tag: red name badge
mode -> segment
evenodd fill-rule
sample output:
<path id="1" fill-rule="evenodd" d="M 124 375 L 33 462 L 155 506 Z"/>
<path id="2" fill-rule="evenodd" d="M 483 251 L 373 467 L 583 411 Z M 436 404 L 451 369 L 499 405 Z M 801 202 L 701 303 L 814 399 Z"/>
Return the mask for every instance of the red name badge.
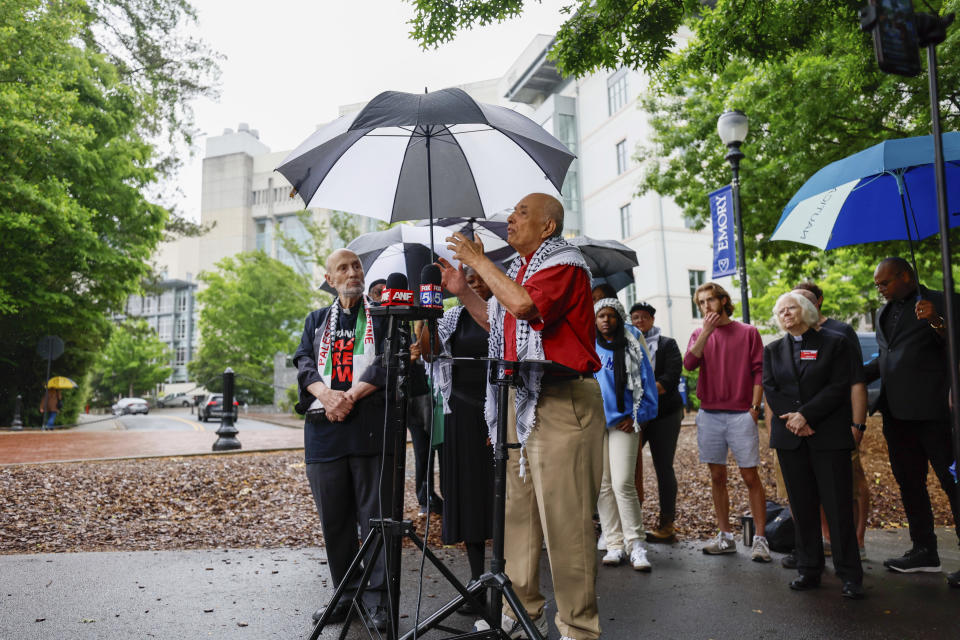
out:
<path id="1" fill-rule="evenodd" d="M 817 359 L 817 350 L 800 350 L 800 360 L 810 360 L 812 361 Z"/>

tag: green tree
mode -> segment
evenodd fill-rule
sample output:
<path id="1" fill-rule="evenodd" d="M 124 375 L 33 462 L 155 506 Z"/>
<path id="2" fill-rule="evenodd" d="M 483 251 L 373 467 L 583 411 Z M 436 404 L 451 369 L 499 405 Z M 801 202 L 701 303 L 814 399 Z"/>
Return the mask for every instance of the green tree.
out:
<path id="1" fill-rule="evenodd" d="M 59 372 L 81 380 L 110 332 L 109 312 L 121 310 L 128 294 L 138 291 L 149 269 L 148 260 L 168 221 L 168 212 L 144 195 L 176 163 L 159 151 L 153 140 L 186 139 L 191 128 L 187 100 L 207 92 L 215 61 L 197 43 L 181 37 L 175 27 L 192 18 L 192 11 L 184 0 L 6 0 L 0 4 L 0 176 L 0 238 L 0 390 L 0 417 L 10 418 L 14 397 L 21 392 L 27 405 L 33 405 L 42 391 L 44 365 L 35 354 L 36 341 L 45 334 L 61 335 L 67 345 L 65 355 L 56 363 Z"/>
<path id="2" fill-rule="evenodd" d="M 165 343 L 160 340 L 153 329 L 142 319 L 130 320 L 117 324 L 111 332 L 109 340 L 97 359 L 92 371 L 91 384 L 95 403 L 106 403 L 118 396 L 134 396 L 152 393 L 157 386 L 168 378 L 172 371 L 170 366 L 171 352 Z"/>
<path id="3" fill-rule="evenodd" d="M 826 279 L 837 288 L 827 300 L 853 294 L 841 313 L 870 312 L 880 304 L 869 285 L 868 273 L 882 256 L 909 253 L 905 242 L 874 243 L 827 254 L 803 244 L 768 241 L 785 205 L 804 182 L 822 166 L 886 139 L 929 134 L 930 124 L 926 73 L 914 79 L 884 74 L 876 67 L 870 35 L 859 30 L 858 10 L 863 0 L 743 0 L 634 2 L 629 0 L 582 0 L 568 6 L 570 17 L 558 32 L 550 56 L 567 76 L 624 66 L 648 71 L 653 79 L 639 106 L 651 115 L 652 142 L 636 151 L 645 171 L 638 189 L 671 196 L 697 226 L 708 223 L 707 194 L 730 181 L 730 172 L 715 128 L 718 115 L 728 109 L 741 109 L 750 117 L 750 133 L 743 147 L 746 157 L 741 166 L 745 238 L 752 298 L 763 307 L 772 295 L 805 278 Z M 417 0 L 412 35 L 424 46 L 436 46 L 453 38 L 458 30 L 514 17 L 523 10 L 523 0 L 463 1 Z M 943 130 L 957 130 L 960 120 L 960 32 L 954 27 L 939 48 Z M 936 287 L 939 281 L 938 244 L 935 238 L 917 244 L 921 279 Z M 929 0 L 922 9 L 944 12 L 960 10 L 960 0 Z M 690 31 L 682 46 L 677 32 L 683 25 Z"/>
<path id="4" fill-rule="evenodd" d="M 315 297 L 309 279 L 280 262 L 258 251 L 225 258 L 217 263 L 217 271 L 200 273 L 199 277 L 208 287 L 196 295 L 201 307 L 199 325 L 201 343 L 195 358 L 187 365 L 191 376 L 199 383 L 214 391 L 221 389 L 223 371 L 229 366 L 235 373 L 235 394 L 255 404 L 273 403 L 273 359 L 277 352 L 292 354 L 299 342 L 304 318 L 314 305 Z"/>

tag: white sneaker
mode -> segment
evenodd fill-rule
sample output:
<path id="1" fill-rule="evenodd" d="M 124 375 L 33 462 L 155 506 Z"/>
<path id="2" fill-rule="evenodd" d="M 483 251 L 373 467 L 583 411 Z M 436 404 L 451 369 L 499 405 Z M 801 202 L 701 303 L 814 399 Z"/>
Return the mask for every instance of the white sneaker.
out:
<path id="1" fill-rule="evenodd" d="M 756 562 L 770 562 L 771 560 L 768 543 L 765 537 L 761 536 L 754 536 L 754 540 L 751 555 L 751 559 Z"/>
<path id="2" fill-rule="evenodd" d="M 652 567 L 647 557 L 646 551 L 639 540 L 638 540 L 633 543 L 630 555 L 630 562 L 634 570 L 646 572 L 650 572 Z"/>
<path id="3" fill-rule="evenodd" d="M 528 637 L 520 623 L 514 620 L 505 614 L 502 614 L 501 621 L 501 628 L 509 637 L 515 640 Z M 534 626 L 544 640 L 548 634 L 548 624 L 547 617 L 544 612 L 539 618 L 532 620 Z M 490 626 L 485 619 L 481 618 L 474 623 L 473 632 L 490 630 Z"/>
<path id="4" fill-rule="evenodd" d="M 606 539 L 602 531 L 599 535 L 597 542 L 597 551 L 607 551 Z"/>
<path id="5" fill-rule="evenodd" d="M 608 566 L 619 566 L 627 557 L 625 551 L 622 549 L 609 549 L 602 559 L 602 564 Z"/>

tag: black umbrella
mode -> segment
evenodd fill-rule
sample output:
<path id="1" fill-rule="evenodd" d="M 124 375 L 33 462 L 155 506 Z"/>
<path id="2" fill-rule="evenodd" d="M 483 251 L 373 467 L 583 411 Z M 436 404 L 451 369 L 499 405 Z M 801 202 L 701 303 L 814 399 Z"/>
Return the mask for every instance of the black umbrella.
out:
<path id="1" fill-rule="evenodd" d="M 579 248 L 589 268 L 594 279 L 601 278 L 612 278 L 617 282 L 622 282 L 622 272 L 630 272 L 632 282 L 632 269 L 639 265 L 635 251 L 619 241 L 594 239 L 586 236 L 577 236 L 566 240 Z M 619 290 L 614 282 L 609 283 Z"/>
<path id="2" fill-rule="evenodd" d="M 574 156 L 563 144 L 530 119 L 508 108 L 476 102 L 461 89 L 451 88 L 418 95 L 389 91 L 379 94 L 358 113 L 345 115 L 315 132 L 286 157 L 277 170 L 288 179 L 308 207 L 324 207 L 391 221 L 454 217 L 485 218 L 487 213 L 505 210 L 530 192 L 544 192 L 558 197 L 567 170 Z"/>

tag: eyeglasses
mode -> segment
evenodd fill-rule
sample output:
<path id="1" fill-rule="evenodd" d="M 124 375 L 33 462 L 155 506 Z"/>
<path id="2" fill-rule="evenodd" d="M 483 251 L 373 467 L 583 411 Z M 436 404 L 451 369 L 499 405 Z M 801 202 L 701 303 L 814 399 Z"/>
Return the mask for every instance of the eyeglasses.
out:
<path id="1" fill-rule="evenodd" d="M 899 271 L 891 276 L 890 278 L 880 281 L 875 281 L 875 287 L 878 289 L 885 289 L 889 284 L 889 283 L 893 281 L 901 275 L 904 271 Z"/>

